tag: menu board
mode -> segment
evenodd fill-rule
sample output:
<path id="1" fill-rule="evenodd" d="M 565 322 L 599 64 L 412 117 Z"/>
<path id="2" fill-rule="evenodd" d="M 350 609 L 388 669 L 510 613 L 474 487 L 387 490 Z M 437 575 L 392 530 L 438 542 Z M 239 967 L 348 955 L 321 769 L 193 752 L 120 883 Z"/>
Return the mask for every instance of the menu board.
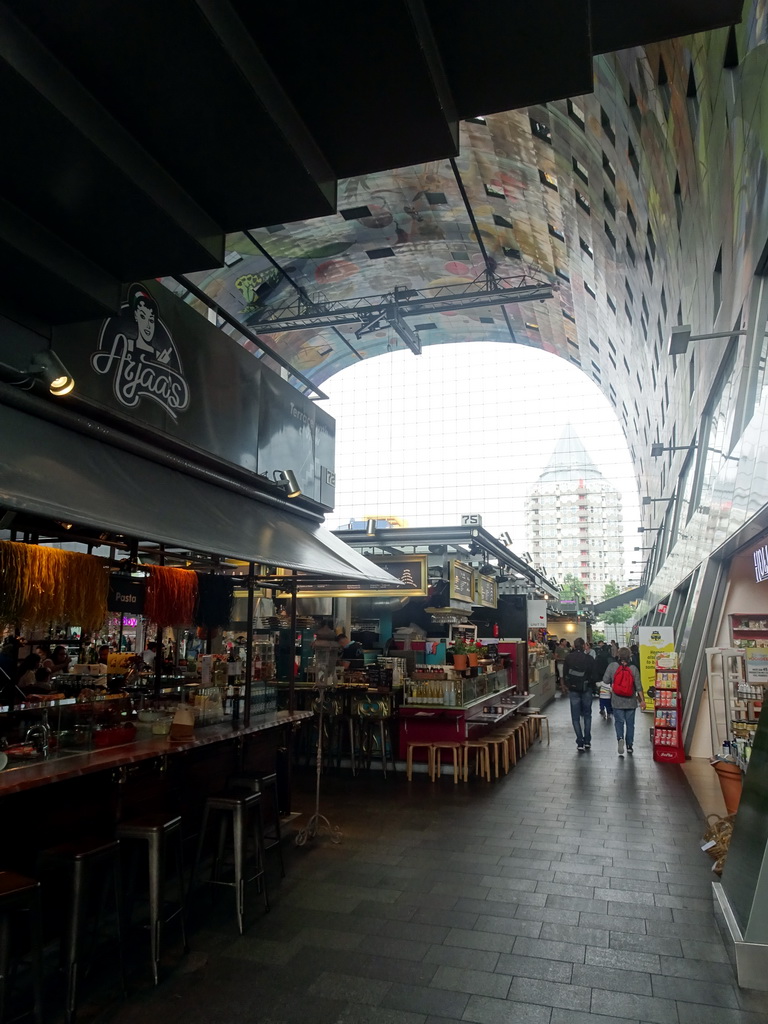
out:
<path id="1" fill-rule="evenodd" d="M 450 577 L 450 598 L 472 604 L 475 598 L 474 573 L 472 567 L 457 560 L 453 560 L 449 563 Z"/>
<path id="2" fill-rule="evenodd" d="M 478 574 L 476 578 L 476 603 L 483 607 L 496 608 L 498 603 L 497 598 L 497 585 L 496 580 L 492 577 Z"/>

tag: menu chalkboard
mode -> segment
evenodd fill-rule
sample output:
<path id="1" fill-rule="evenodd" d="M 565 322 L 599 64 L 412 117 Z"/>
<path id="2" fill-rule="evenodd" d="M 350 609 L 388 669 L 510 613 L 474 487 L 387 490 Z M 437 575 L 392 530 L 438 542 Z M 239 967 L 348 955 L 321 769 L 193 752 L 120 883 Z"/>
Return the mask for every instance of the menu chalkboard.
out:
<path id="1" fill-rule="evenodd" d="M 474 573 L 472 567 L 453 559 L 450 563 L 450 597 L 457 600 L 464 601 L 471 604 L 474 600 Z"/>

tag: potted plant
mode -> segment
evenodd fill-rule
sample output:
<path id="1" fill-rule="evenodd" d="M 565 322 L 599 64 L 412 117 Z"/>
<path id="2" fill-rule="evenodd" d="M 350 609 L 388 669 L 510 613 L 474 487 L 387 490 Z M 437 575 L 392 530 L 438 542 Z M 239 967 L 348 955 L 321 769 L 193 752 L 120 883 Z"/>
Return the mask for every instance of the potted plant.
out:
<path id="1" fill-rule="evenodd" d="M 468 644 L 467 657 L 468 655 L 468 663 L 470 667 L 476 667 L 480 658 L 483 657 L 486 650 L 479 641 L 474 641 Z"/>
<path id="2" fill-rule="evenodd" d="M 474 645 L 469 644 L 463 639 L 459 637 L 454 642 L 448 653 L 452 655 L 454 668 L 460 671 L 466 669 L 468 664 L 468 655 L 471 649 L 474 649 Z"/>

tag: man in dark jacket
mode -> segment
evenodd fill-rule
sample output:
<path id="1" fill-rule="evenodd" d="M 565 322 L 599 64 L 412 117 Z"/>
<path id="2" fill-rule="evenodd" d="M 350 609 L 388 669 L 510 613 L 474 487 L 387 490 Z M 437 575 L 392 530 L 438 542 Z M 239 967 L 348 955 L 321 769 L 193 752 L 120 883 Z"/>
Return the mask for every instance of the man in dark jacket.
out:
<path id="1" fill-rule="evenodd" d="M 585 641 L 581 638 L 577 638 L 574 643 L 574 650 L 566 656 L 563 666 L 563 674 L 562 683 L 563 691 L 569 695 L 572 722 L 576 736 L 577 749 L 580 753 L 591 748 L 591 730 L 592 702 L 595 691 L 594 685 L 595 677 L 595 660 L 584 651 Z"/>

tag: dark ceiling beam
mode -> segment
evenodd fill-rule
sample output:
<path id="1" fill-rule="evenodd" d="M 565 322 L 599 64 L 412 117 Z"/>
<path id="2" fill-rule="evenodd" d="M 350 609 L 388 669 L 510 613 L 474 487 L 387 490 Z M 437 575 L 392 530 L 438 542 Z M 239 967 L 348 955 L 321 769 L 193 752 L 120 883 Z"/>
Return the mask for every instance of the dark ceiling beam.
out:
<path id="1" fill-rule="evenodd" d="M 744 0 L 666 0 L 654 3 L 619 4 L 614 0 L 591 0 L 590 22 L 593 52 L 599 54 L 726 27 L 740 22 Z"/>

